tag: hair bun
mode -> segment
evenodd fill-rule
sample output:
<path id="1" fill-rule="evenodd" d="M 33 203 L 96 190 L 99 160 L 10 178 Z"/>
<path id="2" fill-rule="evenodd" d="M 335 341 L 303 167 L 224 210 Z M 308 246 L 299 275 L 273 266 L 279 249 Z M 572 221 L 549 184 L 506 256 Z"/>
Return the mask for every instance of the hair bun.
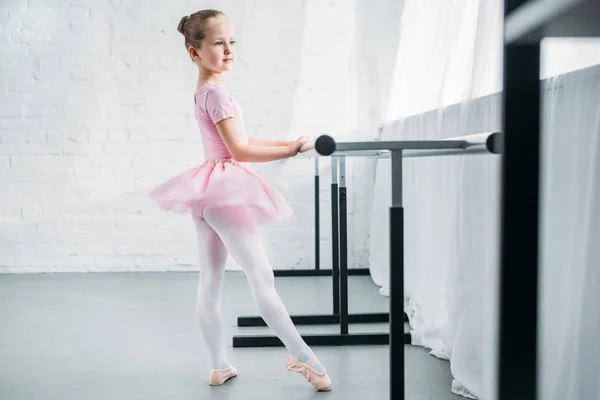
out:
<path id="1" fill-rule="evenodd" d="M 190 17 L 189 16 L 185 16 L 183 17 L 182 17 L 177 28 L 178 32 L 179 32 L 185 36 L 184 30 L 185 28 L 185 26 Z"/>

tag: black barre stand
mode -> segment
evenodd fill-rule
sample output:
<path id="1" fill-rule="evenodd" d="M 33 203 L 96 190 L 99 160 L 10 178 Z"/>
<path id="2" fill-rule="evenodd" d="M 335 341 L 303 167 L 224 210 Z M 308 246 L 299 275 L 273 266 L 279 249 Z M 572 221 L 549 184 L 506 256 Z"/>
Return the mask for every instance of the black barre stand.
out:
<path id="1" fill-rule="evenodd" d="M 348 269 L 347 252 L 347 208 L 345 168 L 345 156 L 333 156 L 331 164 L 332 171 L 331 196 L 332 222 L 332 272 L 333 313 L 320 315 L 292 315 L 291 319 L 295 325 L 327 325 L 340 324 L 342 333 L 348 333 L 348 323 L 389 323 L 389 313 L 364 313 L 348 314 L 348 277 L 353 269 Z M 272 346 L 272 342 L 281 343 L 275 336 L 243 336 L 237 335 L 233 337 L 235 347 L 255 347 Z M 258 316 L 238 317 L 238 327 L 244 327 L 266 326 L 264 320 Z M 317 343 L 313 342 L 312 345 L 321 345 L 320 340 L 327 340 L 326 345 L 331 345 L 329 338 L 313 338 Z M 315 157 L 315 176 L 318 177 L 318 157 Z M 375 340 L 383 341 L 382 337 L 375 339 L 370 337 L 364 340 Z M 315 245 L 318 250 L 318 233 Z M 315 198 L 317 203 L 318 198 L 315 192 Z M 318 224 L 315 231 L 318 232 Z M 405 317 L 407 322 L 409 317 Z"/>
<path id="2" fill-rule="evenodd" d="M 503 148 L 503 139 L 500 133 L 491 133 L 466 136 L 439 141 L 413 141 L 337 143 L 330 136 L 321 136 L 315 143 L 316 150 L 322 155 L 330 155 L 344 151 L 350 152 L 355 151 L 388 151 L 391 158 L 391 171 L 392 201 L 389 217 L 390 251 L 390 327 L 387 341 L 390 347 L 390 385 L 389 398 L 395 400 L 405 400 L 405 379 L 404 356 L 404 346 L 411 337 L 404 332 L 405 315 L 404 310 L 404 214 L 402 202 L 402 162 L 405 157 L 417 157 L 485 153 L 501 153 Z M 361 335 L 347 334 L 347 326 L 342 317 L 341 326 L 341 332 L 338 341 L 347 340 L 351 338 L 358 342 Z M 383 334 L 372 334 L 370 339 L 376 341 L 382 340 Z M 344 262 L 340 262 L 342 282 L 346 277 L 344 269 Z M 341 314 L 347 316 L 347 304 L 342 303 Z M 342 246 L 341 251 L 342 256 L 346 249 Z M 344 243 L 343 237 L 339 242 Z M 343 215 L 345 209 L 339 214 Z"/>
<path id="3" fill-rule="evenodd" d="M 315 269 L 279 269 L 273 271 L 275 277 L 307 277 L 324 276 L 326 277 L 333 276 L 333 269 L 320 269 L 320 262 L 320 186 L 319 165 L 319 161 L 318 157 L 315 157 L 314 176 L 314 190 L 315 236 Z M 368 276 L 370 273 L 368 268 L 358 268 L 349 270 L 349 275 L 354 276 Z M 240 324 L 238 319 L 238 326 L 256 326 L 257 325 L 246 325 L 245 322 L 247 318 L 255 318 L 253 317 L 239 317 L 244 320 L 243 325 Z M 304 319 L 299 319 L 296 323 L 301 324 Z"/>

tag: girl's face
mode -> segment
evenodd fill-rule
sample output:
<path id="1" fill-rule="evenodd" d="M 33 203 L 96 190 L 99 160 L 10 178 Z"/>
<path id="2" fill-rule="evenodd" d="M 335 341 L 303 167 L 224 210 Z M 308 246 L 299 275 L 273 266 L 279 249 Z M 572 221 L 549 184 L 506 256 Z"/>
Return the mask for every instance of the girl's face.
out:
<path id="1" fill-rule="evenodd" d="M 235 55 L 235 43 L 233 26 L 226 17 L 220 16 L 212 19 L 209 24 L 206 32 L 206 36 L 202 43 L 201 48 L 197 50 L 197 57 L 194 57 L 195 62 L 201 67 L 215 73 L 220 73 L 232 70 L 233 62 Z"/>

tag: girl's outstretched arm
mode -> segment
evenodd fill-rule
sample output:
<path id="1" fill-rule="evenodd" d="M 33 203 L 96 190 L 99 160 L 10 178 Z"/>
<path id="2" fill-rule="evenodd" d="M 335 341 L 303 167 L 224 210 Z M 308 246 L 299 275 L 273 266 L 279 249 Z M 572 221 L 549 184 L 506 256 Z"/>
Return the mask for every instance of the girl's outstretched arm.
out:
<path id="1" fill-rule="evenodd" d="M 299 140 L 309 139 L 308 136 L 302 136 L 295 141 L 278 141 L 266 140 L 255 138 L 249 138 L 249 143 L 253 145 L 266 146 L 288 146 Z"/>
<path id="2" fill-rule="evenodd" d="M 236 160 L 242 162 L 268 162 L 293 157 L 297 155 L 301 146 L 306 142 L 307 138 L 302 138 L 283 146 L 272 146 L 256 145 L 242 140 L 238 126 L 237 121 L 233 116 L 220 121 L 215 125 L 224 143 L 232 157 Z"/>
<path id="3" fill-rule="evenodd" d="M 253 145 L 270 147 L 279 146 L 288 146 L 294 142 L 292 141 L 277 141 L 265 140 L 254 138 L 249 138 L 249 144 Z"/>

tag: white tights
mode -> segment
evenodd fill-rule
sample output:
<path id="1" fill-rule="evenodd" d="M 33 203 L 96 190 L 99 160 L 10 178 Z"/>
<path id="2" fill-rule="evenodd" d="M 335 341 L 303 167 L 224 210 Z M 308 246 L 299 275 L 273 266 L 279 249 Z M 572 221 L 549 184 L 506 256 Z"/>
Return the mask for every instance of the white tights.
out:
<path id="1" fill-rule="evenodd" d="M 256 226 L 248 213 L 242 208 L 229 207 L 225 208 L 211 207 L 203 210 L 204 219 L 194 218 L 197 235 L 200 264 L 200 275 L 197 300 L 197 313 L 204 340 L 209 352 L 213 369 L 224 369 L 229 367 L 223 336 L 221 316 L 221 290 L 224 277 L 224 269 L 228 252 L 244 271 L 247 277 L 251 293 L 262 317 L 267 324 L 280 339 L 290 353 L 302 362 L 308 362 L 315 355 L 298 333 L 276 290 L 274 283 L 274 274 L 265 254 Z M 322 369 L 321 364 L 317 363 L 312 367 L 316 370 Z"/>

